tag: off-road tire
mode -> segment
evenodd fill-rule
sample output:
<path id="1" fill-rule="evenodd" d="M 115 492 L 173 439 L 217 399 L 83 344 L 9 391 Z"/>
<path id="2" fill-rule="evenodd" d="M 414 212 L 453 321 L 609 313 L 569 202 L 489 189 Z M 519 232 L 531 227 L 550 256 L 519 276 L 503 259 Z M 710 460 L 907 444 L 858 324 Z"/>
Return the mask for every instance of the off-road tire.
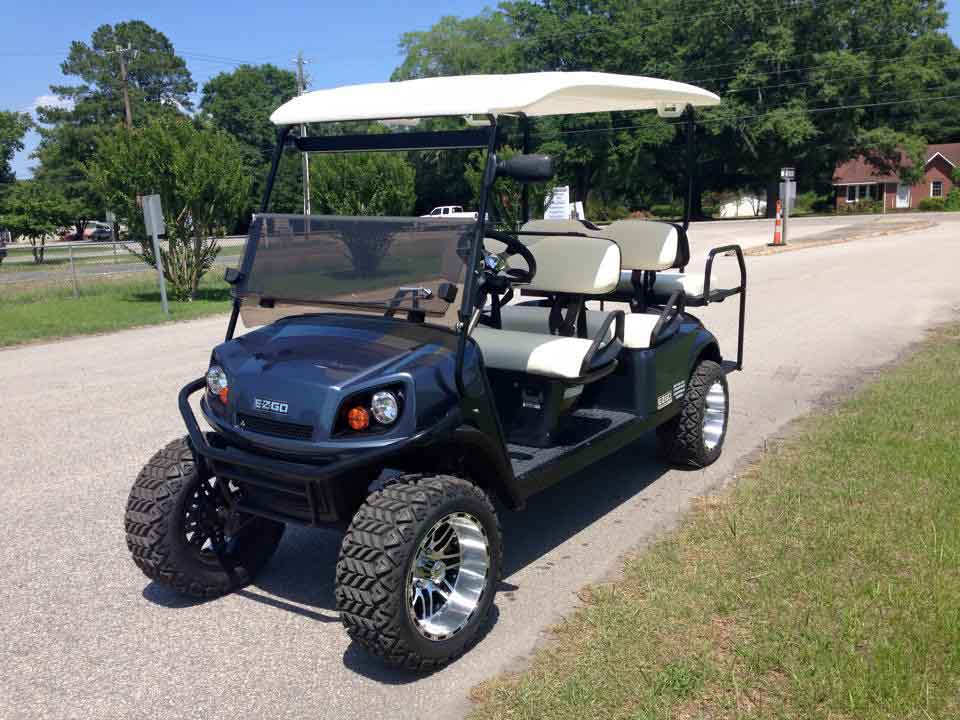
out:
<path id="1" fill-rule="evenodd" d="M 431 670 L 439 668 L 460 656 L 476 642 L 492 606 L 502 567 L 502 538 L 498 519 L 491 501 L 483 490 L 462 478 L 440 475 L 407 475 L 370 494 L 353 518 L 342 544 L 336 571 L 336 599 L 342 622 L 351 638 L 387 663 L 416 670 Z M 489 560 L 486 585 L 476 609 L 462 629 L 445 640 L 429 640 L 418 632 L 407 610 L 407 574 L 416 550 L 430 528 L 443 517 L 454 512 L 468 512 L 481 523 L 487 536 Z"/>
<path id="2" fill-rule="evenodd" d="M 657 428 L 657 437 L 660 453 L 667 461 L 676 465 L 697 468 L 706 467 L 718 459 L 722 451 L 729 418 L 729 393 L 725 374 L 718 363 L 708 360 L 703 360 L 695 367 L 687 384 L 680 412 L 670 420 Z M 715 446 L 709 449 L 705 443 L 703 432 L 707 393 L 716 381 L 721 384 L 727 399 L 725 410 L 723 433 Z"/>
<path id="3" fill-rule="evenodd" d="M 188 544 L 185 529 L 185 504 L 193 495 L 202 479 L 197 471 L 193 455 L 186 437 L 172 442 L 153 456 L 140 472 L 130 492 L 125 513 L 126 542 L 135 563 L 148 578 L 168 586 L 184 595 L 200 598 L 217 597 L 250 582 L 264 566 L 277 548 L 284 530 L 285 524 L 262 518 L 254 518 L 237 539 L 229 558 L 233 566 L 232 579 L 211 553 L 200 554 L 196 547 Z"/>

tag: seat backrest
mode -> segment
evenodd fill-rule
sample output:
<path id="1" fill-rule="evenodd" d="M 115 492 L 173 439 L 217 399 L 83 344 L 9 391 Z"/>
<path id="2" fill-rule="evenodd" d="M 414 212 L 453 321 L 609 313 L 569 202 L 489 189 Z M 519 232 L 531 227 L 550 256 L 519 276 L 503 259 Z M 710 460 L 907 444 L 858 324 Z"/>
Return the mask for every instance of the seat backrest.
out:
<path id="1" fill-rule="evenodd" d="M 591 232 L 591 236 L 520 235 L 519 239 L 528 246 L 537 261 L 537 272 L 531 283 L 523 288 L 537 291 L 587 295 L 602 295 L 613 291 L 619 282 L 621 267 L 621 252 L 617 243 L 601 235 L 600 231 L 589 231 L 578 221 L 541 221 L 528 223 L 522 227 L 523 231 L 558 232 Z M 518 259 L 516 267 L 522 267 L 523 261 Z"/>
<path id="2" fill-rule="evenodd" d="M 684 267 L 689 261 L 689 246 L 686 233 L 680 225 L 660 221 L 638 220 L 618 220 L 603 228 L 604 234 L 620 246 L 624 270 L 636 270 L 657 271 Z"/>

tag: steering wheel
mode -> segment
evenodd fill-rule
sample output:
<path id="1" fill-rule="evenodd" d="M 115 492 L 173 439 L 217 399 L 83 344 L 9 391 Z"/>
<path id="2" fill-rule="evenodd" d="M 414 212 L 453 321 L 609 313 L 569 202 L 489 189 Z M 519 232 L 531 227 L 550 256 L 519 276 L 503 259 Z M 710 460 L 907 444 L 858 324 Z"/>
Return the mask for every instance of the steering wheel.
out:
<path id="1" fill-rule="evenodd" d="M 537 268 L 536 260 L 528 247 L 512 235 L 497 231 L 489 230 L 485 232 L 485 236 L 503 243 L 507 246 L 505 251 L 499 254 L 489 252 L 486 248 L 482 246 L 484 269 L 496 275 L 503 272 L 512 279 L 521 283 L 530 283 L 536 274 Z M 527 266 L 526 270 L 515 268 L 509 268 L 506 259 L 514 255 L 520 255 Z"/>

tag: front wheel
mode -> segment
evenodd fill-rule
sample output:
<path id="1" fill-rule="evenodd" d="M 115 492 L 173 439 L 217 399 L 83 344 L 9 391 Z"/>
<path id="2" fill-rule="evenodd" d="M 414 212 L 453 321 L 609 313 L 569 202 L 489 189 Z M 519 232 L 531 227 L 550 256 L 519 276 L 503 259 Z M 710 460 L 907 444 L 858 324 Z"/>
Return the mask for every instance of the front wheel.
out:
<path id="1" fill-rule="evenodd" d="M 471 483 L 458 477 L 410 475 L 370 494 L 351 522 L 341 548 L 336 575 L 336 599 L 344 626 L 353 639 L 389 664 L 424 670 L 439 668 L 459 656 L 475 642 L 492 605 L 502 563 L 502 538 L 495 511 L 486 493 Z"/>
<path id="2" fill-rule="evenodd" d="M 680 412 L 669 421 L 657 428 L 657 437 L 661 452 L 665 458 L 674 464 L 697 468 L 701 468 L 711 464 L 719 458 L 725 438 L 729 413 L 729 391 L 725 374 L 718 363 L 704 359 L 696 366 L 687 385 Z"/>
<path id="3" fill-rule="evenodd" d="M 126 541 L 134 561 L 147 577 L 171 587 L 181 594 L 203 598 L 219 596 L 251 581 L 267 562 L 278 546 L 285 527 L 283 523 L 246 515 L 233 518 L 229 525 L 226 499 L 210 478 L 199 472 L 187 438 L 172 442 L 153 456 L 138 476 L 130 492 L 125 515 Z M 238 490 L 227 485 L 227 492 L 238 494 Z"/>

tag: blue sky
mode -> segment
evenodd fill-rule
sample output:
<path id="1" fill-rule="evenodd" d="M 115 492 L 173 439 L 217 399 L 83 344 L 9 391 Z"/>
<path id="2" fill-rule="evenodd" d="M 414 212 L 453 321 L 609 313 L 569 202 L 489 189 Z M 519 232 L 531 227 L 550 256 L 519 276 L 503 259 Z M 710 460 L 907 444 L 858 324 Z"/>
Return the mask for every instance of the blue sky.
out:
<path id="1" fill-rule="evenodd" d="M 48 92 L 51 84 L 68 82 L 58 68 L 72 39 L 88 40 L 97 25 L 138 18 L 165 32 L 186 61 L 199 87 L 214 74 L 232 69 L 238 61 L 265 62 L 288 66 L 300 48 L 311 61 L 309 68 L 312 88 L 387 79 L 400 60 L 396 44 L 402 31 L 427 29 L 443 15 L 471 16 L 495 0 L 356 0 L 352 2 L 289 2 L 285 0 L 233 0 L 229 3 L 170 0 L 146 3 L 101 0 L 72 2 L 0 0 L 3 6 L 0 33 L 0 109 L 29 110 Z M 947 0 L 951 36 L 960 44 L 960 0 Z M 14 160 L 18 176 L 27 177 L 33 161 L 28 158 L 36 138 L 31 136 L 28 148 Z"/>

